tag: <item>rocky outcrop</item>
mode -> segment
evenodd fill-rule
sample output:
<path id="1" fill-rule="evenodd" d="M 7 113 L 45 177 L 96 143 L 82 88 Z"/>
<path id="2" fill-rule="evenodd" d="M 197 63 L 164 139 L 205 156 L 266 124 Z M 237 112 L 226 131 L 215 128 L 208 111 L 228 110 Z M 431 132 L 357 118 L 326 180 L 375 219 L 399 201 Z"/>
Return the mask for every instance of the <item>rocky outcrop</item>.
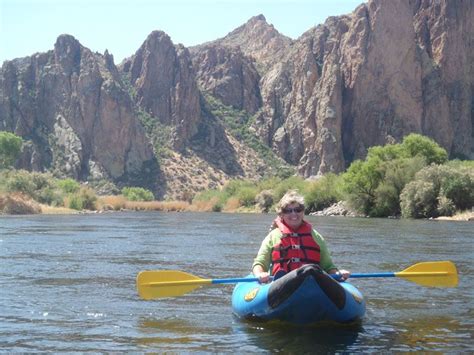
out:
<path id="1" fill-rule="evenodd" d="M 359 217 L 363 217 L 355 211 L 348 207 L 347 203 L 343 201 L 340 201 L 320 211 L 318 211 L 310 213 L 310 215 L 315 216 L 336 216 Z"/>
<path id="2" fill-rule="evenodd" d="M 472 49 L 473 27 L 469 20 L 473 14 L 473 6 L 463 1 L 441 1 L 436 3 L 425 1 L 369 1 L 347 16 L 329 18 L 326 23 L 308 31 L 292 45 L 287 56 L 275 65 L 261 78 L 263 109 L 254 126 L 264 140 L 286 160 L 299 166 L 299 172 L 306 177 L 332 171 L 340 172 L 355 159 L 364 158 L 369 147 L 399 141 L 412 131 L 432 137 L 453 156 L 473 157 L 472 120 L 473 56 Z"/>
<path id="3" fill-rule="evenodd" d="M 224 119 L 231 120 L 234 116 L 215 110 L 216 102 L 208 99 L 211 95 L 226 105 L 245 112 L 242 119 L 261 140 L 305 177 L 343 171 L 355 159 L 364 158 L 370 146 L 402 141 L 404 136 L 414 132 L 431 137 L 449 152 L 450 156 L 474 159 L 473 119 L 474 57 L 474 5 L 468 0 L 369 0 L 347 15 L 328 18 L 325 23 L 310 29 L 295 41 L 283 36 L 259 14 L 224 37 L 189 49 L 172 43 L 169 37 L 161 31 L 151 32 L 137 52 L 116 68 L 111 55 L 93 53 L 69 35 L 60 36 L 53 51 L 5 62 L 0 71 L 0 129 L 14 132 L 27 140 L 18 166 L 36 170 L 54 170 L 60 174 L 83 179 L 109 178 L 124 183 L 145 179 L 161 182 L 162 190 L 173 196 L 170 188 L 183 191 L 196 182 L 191 177 L 197 171 L 200 178 L 198 185 L 203 188 L 220 186 L 231 177 L 263 176 L 265 168 L 259 160 L 226 130 Z M 147 130 L 171 130 L 170 140 L 173 153 L 162 159 L 164 176 L 156 177 L 160 174 L 152 149 L 139 121 L 144 116 L 147 120 Z M 179 174 L 189 177 L 172 181 Z M 239 154 L 250 157 L 246 161 Z"/>
<path id="4" fill-rule="evenodd" d="M 473 158 L 473 43 L 474 34 L 472 22 L 473 5 L 464 1 L 436 1 L 373 0 L 359 6 L 352 14 L 330 18 L 323 24 L 309 30 L 295 41 L 282 36 L 261 16 L 255 17 L 226 36 L 210 44 L 214 53 L 238 50 L 254 62 L 261 75 L 259 86 L 262 104 L 255 117 L 253 128 L 262 140 L 289 163 L 297 166 L 300 174 L 306 177 L 332 172 L 342 172 L 354 159 L 363 159 L 370 146 L 398 142 L 406 135 L 415 132 L 432 137 L 453 156 Z M 217 86 L 216 73 L 231 72 L 233 65 L 230 60 L 209 60 L 209 50 L 202 46 L 192 48 L 196 66 L 205 66 L 206 70 L 199 70 L 199 81 L 212 92 Z M 229 95 L 224 102 L 235 107 L 243 107 L 236 95 Z M 226 93 L 231 92 L 230 85 L 222 86 Z M 244 83 L 241 77 L 233 82 Z"/>
<path id="5" fill-rule="evenodd" d="M 209 45 L 200 48 L 193 56 L 193 65 L 197 72 L 196 76 L 199 87 L 204 91 L 219 99 L 225 105 L 254 114 L 261 106 L 261 98 L 259 86 L 260 77 L 252 61 L 241 52 L 240 48 L 229 47 L 214 45 Z"/>
<path id="6" fill-rule="evenodd" d="M 264 73 L 277 62 L 286 55 L 286 52 L 291 45 L 292 40 L 278 32 L 273 25 L 268 24 L 265 17 L 261 14 L 252 18 L 246 23 L 234 30 L 224 37 L 211 42 L 214 45 L 228 47 L 239 47 L 242 52 L 257 63 L 260 71 Z M 199 49 L 200 45 L 192 49 L 194 50 Z"/>
<path id="7" fill-rule="evenodd" d="M 179 150 L 184 148 L 189 139 L 197 132 L 197 126 L 201 119 L 200 94 L 197 88 L 195 76 L 189 51 L 181 45 L 175 46 L 164 32 L 154 31 L 148 37 L 135 54 L 121 64 L 120 69 L 129 76 L 130 81 L 136 93 L 134 99 L 137 106 L 156 118 L 162 123 L 172 127 L 173 131 L 172 136 L 174 148 Z"/>
<path id="8" fill-rule="evenodd" d="M 321 64 L 321 76 L 314 92 L 305 92 L 299 106 L 306 107 L 306 115 L 301 115 L 303 122 L 299 131 L 309 128 L 313 135 L 305 133 L 304 153 L 299 162 L 299 171 L 306 176 L 345 169 L 354 159 L 364 158 L 368 147 L 399 141 L 407 134 L 415 132 L 432 137 L 453 156 L 473 157 L 472 140 L 472 64 L 473 60 L 472 45 L 467 41 L 474 36 L 472 23 L 473 6 L 461 1 L 420 2 L 394 1 L 370 1 L 367 5 L 361 5 L 352 15 L 329 19 L 322 27 L 304 35 L 298 42 L 312 40 L 314 44 L 312 52 L 317 62 Z M 293 56 L 292 62 L 306 63 L 308 56 Z M 428 36 L 420 32 L 424 29 L 436 34 Z M 310 96 L 310 100 L 304 100 L 304 96 Z"/>
<path id="9" fill-rule="evenodd" d="M 132 104 L 127 91 L 123 87 L 112 57 L 107 52 L 103 55 L 93 53 L 81 45 L 73 36 L 63 35 L 58 38 L 53 50 L 48 52 L 21 59 L 5 62 L 1 69 L 0 82 L 0 130 L 11 131 L 29 141 L 20 160 L 20 167 L 35 170 L 54 170 L 57 175 L 68 176 L 80 179 L 100 179 L 105 178 L 126 183 L 139 182 L 145 172 L 157 168 L 152 149 L 135 117 Z M 148 180 L 147 186 L 153 186 L 153 182 Z"/>

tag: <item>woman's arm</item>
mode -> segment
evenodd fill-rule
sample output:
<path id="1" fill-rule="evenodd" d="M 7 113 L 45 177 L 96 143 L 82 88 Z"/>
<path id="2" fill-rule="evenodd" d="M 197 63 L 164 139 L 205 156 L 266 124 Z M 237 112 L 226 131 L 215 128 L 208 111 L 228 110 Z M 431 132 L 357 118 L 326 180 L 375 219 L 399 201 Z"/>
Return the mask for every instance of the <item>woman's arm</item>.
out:
<path id="1" fill-rule="evenodd" d="M 270 281 L 270 273 L 268 272 L 271 262 L 271 256 L 273 244 L 271 238 L 271 233 L 269 233 L 264 239 L 256 256 L 253 263 L 252 268 L 252 273 L 258 278 L 260 282 L 264 283 Z"/>

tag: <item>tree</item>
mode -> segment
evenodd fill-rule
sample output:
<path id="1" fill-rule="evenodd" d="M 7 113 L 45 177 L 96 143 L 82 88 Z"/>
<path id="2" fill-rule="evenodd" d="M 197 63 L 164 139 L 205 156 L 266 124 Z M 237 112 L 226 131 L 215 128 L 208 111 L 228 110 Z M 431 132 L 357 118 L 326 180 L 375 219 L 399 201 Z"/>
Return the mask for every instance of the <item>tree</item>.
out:
<path id="1" fill-rule="evenodd" d="M 444 164 L 447 160 L 447 152 L 431 139 L 418 134 L 410 134 L 404 138 L 401 144 L 390 144 L 383 146 L 376 146 L 369 148 L 365 161 L 355 161 L 343 176 L 344 190 L 347 194 L 347 198 L 353 208 L 367 215 L 375 217 L 383 217 L 400 214 L 400 194 L 405 186 L 414 176 L 420 170 L 425 166 L 431 164 Z"/>
<path id="2" fill-rule="evenodd" d="M 12 133 L 4 131 L 0 131 L 0 168 L 7 168 L 12 166 L 20 154 L 23 141 L 21 137 L 19 137 Z"/>
<path id="3" fill-rule="evenodd" d="M 401 145 L 404 151 L 412 157 L 421 156 L 425 158 L 427 165 L 429 165 L 433 163 L 438 164 L 442 164 L 446 163 L 448 159 L 448 155 L 445 149 L 441 147 L 433 140 L 427 137 L 417 134 L 410 134 L 404 138 Z"/>
<path id="4" fill-rule="evenodd" d="M 436 217 L 441 214 L 452 214 L 454 210 L 463 210 L 474 206 L 474 173 L 470 168 L 433 164 L 424 168 L 417 173 L 414 180 L 407 184 L 400 195 L 402 216 L 412 218 L 423 218 Z"/>

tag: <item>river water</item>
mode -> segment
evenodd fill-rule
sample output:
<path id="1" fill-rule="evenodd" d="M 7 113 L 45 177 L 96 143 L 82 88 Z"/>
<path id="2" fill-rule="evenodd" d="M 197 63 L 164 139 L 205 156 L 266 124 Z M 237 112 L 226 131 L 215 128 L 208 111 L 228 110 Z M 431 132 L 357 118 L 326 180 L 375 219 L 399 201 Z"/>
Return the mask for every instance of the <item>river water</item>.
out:
<path id="1" fill-rule="evenodd" d="M 367 314 L 360 324 L 345 326 L 330 325 L 306 327 L 284 326 L 280 324 L 254 323 L 239 320 L 231 312 L 232 285 L 214 285 L 201 288 L 177 298 L 146 301 L 139 299 L 135 287 L 135 275 L 142 270 L 159 269 L 183 270 L 205 278 L 232 278 L 245 276 L 272 219 L 273 215 L 208 213 L 134 213 L 52 216 L 0 216 L 0 352 L 68 351 L 123 352 L 265 352 L 371 353 L 416 351 L 474 352 L 474 321 L 473 298 L 474 276 L 473 224 L 469 222 L 447 222 L 325 217 L 307 217 L 325 237 L 337 265 L 357 273 L 376 272 L 397 272 L 419 261 L 450 260 L 457 264 L 460 280 L 459 287 L 446 289 L 425 287 L 397 278 L 352 280 L 367 299 Z"/>

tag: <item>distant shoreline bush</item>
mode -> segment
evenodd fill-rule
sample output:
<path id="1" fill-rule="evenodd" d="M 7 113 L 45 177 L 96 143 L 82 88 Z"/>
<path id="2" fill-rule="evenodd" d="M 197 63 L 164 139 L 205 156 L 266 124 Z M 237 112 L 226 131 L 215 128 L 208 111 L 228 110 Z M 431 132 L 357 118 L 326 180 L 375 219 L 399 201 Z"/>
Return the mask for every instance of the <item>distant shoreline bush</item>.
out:
<path id="1" fill-rule="evenodd" d="M 49 173 L 30 172 L 23 170 L 6 169 L 0 170 L 0 191 L 3 201 L 7 201 L 8 196 L 24 196 L 17 201 L 32 199 L 32 204 L 37 203 L 58 208 L 66 207 L 77 211 L 88 210 L 120 211 L 125 210 L 236 212 L 271 212 L 275 210 L 275 205 L 287 190 L 296 189 L 306 198 L 306 213 L 316 212 L 342 201 L 347 201 L 351 207 L 361 215 L 373 217 L 432 218 L 442 216 L 449 216 L 455 213 L 472 209 L 474 202 L 474 161 L 447 160 L 447 153 L 429 138 L 414 134 L 406 137 L 401 143 L 370 148 L 366 159 L 354 161 L 347 170 L 339 175 L 331 173 L 312 179 L 306 180 L 299 176 L 266 178 L 259 181 L 237 179 L 228 181 L 222 188 L 201 191 L 194 196 L 191 203 L 183 201 L 155 201 L 152 192 L 140 187 L 123 187 L 120 195 L 100 196 L 86 183 L 82 184 L 72 179 L 56 179 Z M 36 214 L 38 209 L 18 208 Z M 0 206 L 0 213 L 8 213 L 7 209 Z"/>

